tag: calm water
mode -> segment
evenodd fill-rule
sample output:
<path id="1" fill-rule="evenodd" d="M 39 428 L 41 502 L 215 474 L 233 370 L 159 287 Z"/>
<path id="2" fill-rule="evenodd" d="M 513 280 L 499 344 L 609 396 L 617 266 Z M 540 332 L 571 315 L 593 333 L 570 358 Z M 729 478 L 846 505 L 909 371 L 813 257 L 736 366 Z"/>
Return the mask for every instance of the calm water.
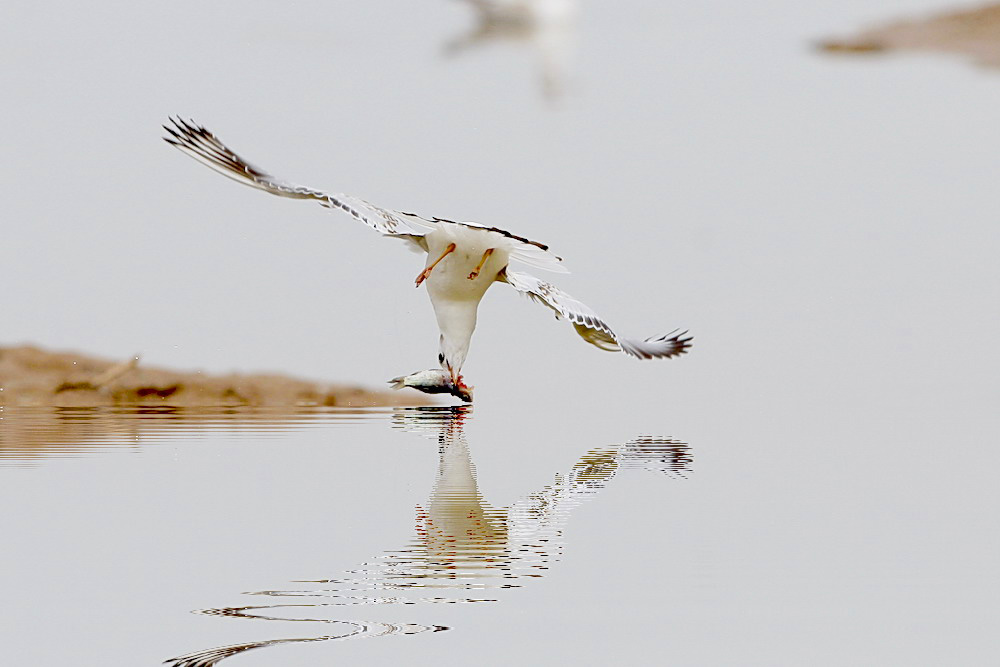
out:
<path id="1" fill-rule="evenodd" d="M 970 470 L 973 461 L 904 441 L 870 452 L 847 439 L 813 451 L 789 449 L 781 441 L 700 442 L 668 429 L 603 437 L 600 420 L 578 425 L 540 418 L 518 434 L 502 426 L 503 415 L 461 407 L 280 412 L 149 410 L 4 410 L 0 436 L 5 654 L 12 664 L 167 664 L 177 667 L 231 663 L 268 665 L 365 664 L 535 664 L 565 660 L 580 664 L 988 664 L 996 636 L 996 577 L 991 472 Z"/>
<path id="2" fill-rule="evenodd" d="M 465 661 L 464 651 L 480 652 L 483 635 L 505 634 L 526 621 L 530 632 L 554 622 L 530 597 L 580 598 L 570 606 L 589 606 L 618 589 L 613 578 L 629 573 L 571 552 L 584 548 L 568 540 L 574 517 L 586 502 L 639 503 L 617 520 L 642 541 L 658 536 L 660 519 L 693 473 L 693 450 L 687 443 L 660 435 L 639 435 L 616 442 L 575 445 L 575 455 L 528 492 L 511 488 L 486 494 L 480 487 L 467 425 L 475 420 L 473 409 L 464 406 L 297 412 L 150 410 L 6 410 L 0 440 L 0 481 L 7 501 L 32 510 L 5 513 L 5 574 L 20 573 L 5 583 L 7 626 L 18 663 L 153 664 L 157 657 L 176 667 L 204 666 L 258 648 L 275 647 L 263 664 L 309 664 L 340 659 L 336 646 L 312 647 L 319 642 L 443 633 L 447 636 L 423 638 L 433 662 Z M 351 660 L 395 662 L 418 647 L 391 641 L 371 653 L 362 648 Z M 619 610 L 602 609 L 599 623 L 616 625 L 637 610 L 619 600 Z M 580 581 L 567 580 L 566 560 L 593 569 Z M 59 642 L 40 642 L 39 627 L 61 628 Z M 500 644 L 482 660 L 501 660 L 508 648 Z M 605 490 L 639 485 L 614 499 Z M 452 609 L 498 605 L 500 612 Z M 545 650 L 566 651 L 555 636 Z M 215 606 L 178 611 L 183 604 Z M 530 456 L 516 465 L 535 468 Z M 570 626 L 547 630 L 562 635 Z"/>

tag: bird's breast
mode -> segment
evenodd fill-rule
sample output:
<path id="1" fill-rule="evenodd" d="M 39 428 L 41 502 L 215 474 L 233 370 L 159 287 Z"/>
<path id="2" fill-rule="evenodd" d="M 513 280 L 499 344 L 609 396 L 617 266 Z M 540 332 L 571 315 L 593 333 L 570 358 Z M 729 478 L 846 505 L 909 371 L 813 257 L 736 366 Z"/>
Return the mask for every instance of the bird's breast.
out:
<path id="1" fill-rule="evenodd" d="M 450 224 L 447 229 L 427 235 L 428 248 L 427 267 L 439 258 L 453 242 L 456 249 L 449 253 L 435 266 L 427 280 L 427 286 L 433 298 L 479 301 L 509 261 L 509 240 L 498 233 Z M 491 254 L 484 259 L 484 254 L 490 250 Z"/>

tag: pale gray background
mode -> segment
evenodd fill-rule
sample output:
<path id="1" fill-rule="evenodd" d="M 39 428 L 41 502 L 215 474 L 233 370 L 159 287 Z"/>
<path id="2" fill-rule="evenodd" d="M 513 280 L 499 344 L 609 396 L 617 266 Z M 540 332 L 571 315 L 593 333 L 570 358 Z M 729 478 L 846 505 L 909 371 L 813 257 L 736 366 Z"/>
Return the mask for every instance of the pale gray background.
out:
<path id="1" fill-rule="evenodd" d="M 437 333 L 426 295 L 411 286 L 421 260 L 349 219 L 309 204 L 269 197 L 220 178 L 159 141 L 159 124 L 171 112 L 194 116 L 250 158 L 285 178 L 360 195 L 391 207 L 498 224 L 551 244 L 575 273 L 556 281 L 626 332 L 647 335 L 687 326 L 698 341 L 688 359 L 645 364 L 598 352 L 507 289 L 494 289 L 485 301 L 466 372 L 484 399 L 516 394 L 519 401 L 582 394 L 658 405 L 663 393 L 701 393 L 707 402 L 763 394 L 808 369 L 811 381 L 795 395 L 842 409 L 855 408 L 858 392 L 882 402 L 905 388 L 911 403 L 962 408 L 996 385 L 997 230 L 1000 78 L 950 57 L 828 58 L 810 51 L 810 41 L 852 30 L 878 18 L 918 12 L 934 3 L 729 3 L 674 7 L 657 3 L 581 3 L 575 64 L 565 97 L 553 108 L 543 99 L 531 48 L 500 44 L 448 61 L 442 45 L 474 25 L 472 13 L 458 2 L 435 2 L 114 4 L 16 3 L 4 24 L 4 150 L 2 338 L 121 357 L 140 351 L 147 363 L 214 370 L 274 369 L 317 378 L 372 383 L 434 363 Z"/>
<path id="2" fill-rule="evenodd" d="M 553 279 L 626 332 L 647 335 L 683 326 L 697 337 L 685 358 L 645 364 L 587 347 L 565 324 L 499 286 L 486 297 L 466 371 L 478 394 L 469 436 L 487 495 L 503 505 L 539 487 L 586 449 L 648 433 L 680 437 L 695 448 L 695 473 L 684 488 L 619 484 L 574 521 L 577 561 L 534 590 L 531 604 L 499 606 L 479 629 L 434 636 L 320 647 L 324 659 L 410 660 L 467 664 L 472 650 L 520 661 L 572 657 L 584 664 L 672 649 L 679 664 L 985 664 L 996 655 L 998 400 L 998 248 L 1000 75 L 951 56 L 828 57 L 811 50 L 813 40 L 941 7 L 934 2 L 581 3 L 574 57 L 562 98 L 543 97 L 537 56 L 528 44 L 497 44 L 448 60 L 443 45 L 475 24 L 458 2 L 94 4 L 12 3 L 0 28 L 3 144 L 0 339 L 121 357 L 140 351 L 146 363 L 213 370 L 268 370 L 369 384 L 434 363 L 437 333 L 426 295 L 411 286 L 421 261 L 398 244 L 314 205 L 274 198 L 228 182 L 160 142 L 158 126 L 172 112 L 194 116 L 251 160 L 290 180 L 356 194 L 390 207 L 495 224 L 550 243 L 575 273 Z M 34 613 L 23 612 L 36 582 L 22 577 L 7 612 L 20 622 L 15 649 L 103 665 L 117 646 L 96 641 L 111 626 L 131 638 L 120 654 L 150 662 L 193 649 L 276 634 L 235 620 L 185 616 L 187 609 L 240 602 L 238 592 L 321 572 L 331 575 L 402 538 L 433 477 L 433 444 L 414 463 L 394 450 L 405 437 L 350 434 L 341 439 L 366 457 L 345 473 L 340 450 L 213 449 L 175 475 L 153 456 L 105 464 L 65 462 L 11 477 L 5 504 L 33 508 L 15 520 L 16 573 L 40 562 L 63 583 Z M 87 576 L 58 569 L 81 547 L 59 530 L 39 562 L 36 529 L 92 513 L 127 522 L 132 507 L 163 534 L 110 532 L 137 544 L 135 581 L 111 571 L 117 596 L 76 588 Z M 251 478 L 284 462 L 292 471 L 270 493 L 297 486 L 296 471 L 338 471 L 330 490 L 302 517 L 291 508 L 275 541 L 254 545 L 262 499 L 226 515 L 224 500 L 254 494 L 235 480 L 234 459 Z M 340 506 L 372 502 L 393 504 L 367 521 L 333 525 L 365 546 L 334 554 L 293 544 Z M 248 527 L 228 548 L 213 541 L 215 525 L 166 521 L 206 511 Z M 292 648 L 234 658 L 248 664 L 286 664 Z M 567 643 L 602 629 L 623 641 Z M 102 625 L 85 613 L 96 607 L 120 614 Z M 580 581 L 606 583 L 585 605 Z M 187 562 L 207 542 L 224 553 Z M 50 643 L 48 632 L 75 637 L 77 644 Z M 439 642 L 414 658 L 412 642 Z M 91 489 L 65 486 L 85 473 Z M 80 561 L 103 563 L 104 546 Z M 159 610 L 154 622 L 130 607 Z"/>

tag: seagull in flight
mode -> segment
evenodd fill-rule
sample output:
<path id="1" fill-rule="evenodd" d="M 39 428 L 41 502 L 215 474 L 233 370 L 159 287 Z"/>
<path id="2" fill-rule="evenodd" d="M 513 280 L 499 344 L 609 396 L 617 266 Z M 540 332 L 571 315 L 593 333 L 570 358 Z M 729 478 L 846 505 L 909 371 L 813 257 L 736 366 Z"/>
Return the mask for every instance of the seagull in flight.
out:
<path id="1" fill-rule="evenodd" d="M 285 198 L 312 200 L 327 208 L 342 211 L 385 236 L 401 239 L 414 249 L 427 255 L 425 267 L 416 277 L 415 286 L 426 285 L 440 331 L 439 362 L 457 388 L 467 388 L 461 374 L 476 324 L 478 306 L 488 288 L 495 283 L 505 284 L 554 311 L 556 318 L 567 320 L 585 341 L 603 350 L 618 351 L 638 359 L 670 358 L 686 353 L 692 339 L 684 330 L 639 340 L 619 335 L 589 307 L 550 283 L 528 273 L 510 270 L 512 261 L 545 270 L 567 273 L 561 258 L 552 253 L 548 246 L 502 229 L 473 222 L 461 222 L 386 209 L 350 195 L 325 192 L 283 181 L 244 160 L 204 127 L 178 117 L 163 126 L 168 134 L 164 140 L 210 168 L 245 185 Z"/>

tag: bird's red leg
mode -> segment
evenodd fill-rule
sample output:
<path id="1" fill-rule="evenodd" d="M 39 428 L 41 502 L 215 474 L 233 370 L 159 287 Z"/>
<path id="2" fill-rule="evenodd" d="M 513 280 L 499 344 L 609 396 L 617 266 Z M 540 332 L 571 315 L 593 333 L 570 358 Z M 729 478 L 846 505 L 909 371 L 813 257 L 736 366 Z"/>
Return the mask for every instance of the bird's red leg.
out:
<path id="1" fill-rule="evenodd" d="M 475 279 L 479 274 L 482 268 L 485 264 L 494 251 L 494 248 L 488 248 L 484 253 L 479 263 L 472 272 L 468 275 L 468 279 L 471 280 Z"/>
<path id="2" fill-rule="evenodd" d="M 450 243 L 441 255 L 430 265 L 421 272 L 416 279 L 415 283 L 418 288 L 425 279 L 427 279 L 436 265 L 446 256 L 455 250 L 457 246 L 453 243 Z"/>

